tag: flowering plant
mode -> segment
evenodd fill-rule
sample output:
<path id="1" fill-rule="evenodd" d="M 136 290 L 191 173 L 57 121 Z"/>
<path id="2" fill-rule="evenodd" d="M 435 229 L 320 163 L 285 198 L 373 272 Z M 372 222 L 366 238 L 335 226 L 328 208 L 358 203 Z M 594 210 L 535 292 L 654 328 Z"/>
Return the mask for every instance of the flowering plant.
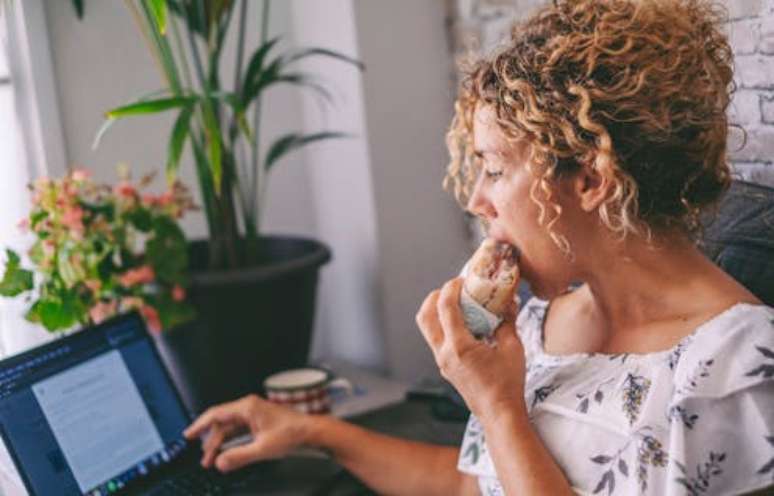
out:
<path id="1" fill-rule="evenodd" d="M 49 331 L 64 330 L 78 324 L 98 323 L 117 313 L 137 309 L 143 315 L 150 329 L 157 332 L 194 317 L 192 307 L 185 302 L 187 259 L 186 239 L 177 222 L 185 212 L 195 208 L 188 189 L 177 181 L 159 196 L 141 192 L 153 178 L 148 175 L 135 185 L 126 171 L 122 171 L 120 182 L 113 187 L 95 183 L 85 170 L 75 170 L 61 180 L 39 179 L 31 186 L 33 206 L 28 217 L 21 221 L 20 227 L 33 233 L 36 238 L 28 254 L 38 276 L 37 285 L 33 272 L 22 268 L 19 255 L 8 248 L 4 275 L 0 283 L 0 295 L 11 297 L 27 292 L 34 301 L 26 316 L 28 320 L 41 323 Z"/>

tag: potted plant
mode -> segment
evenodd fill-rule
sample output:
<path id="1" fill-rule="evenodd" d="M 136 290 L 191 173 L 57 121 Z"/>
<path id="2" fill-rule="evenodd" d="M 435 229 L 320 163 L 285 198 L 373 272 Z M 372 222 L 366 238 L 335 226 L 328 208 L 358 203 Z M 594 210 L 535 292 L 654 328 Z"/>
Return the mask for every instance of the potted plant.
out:
<path id="1" fill-rule="evenodd" d="M 174 347 L 202 354 L 194 362 L 208 361 L 210 377 L 199 381 L 201 406 L 231 398 L 258 389 L 264 377 L 279 369 L 304 365 L 308 356 L 315 305 L 315 294 L 319 268 L 330 259 L 329 249 L 317 240 L 261 235 L 261 218 L 268 176 L 284 155 L 308 144 L 345 135 L 327 131 L 311 134 L 288 133 L 272 143 L 262 155 L 260 147 L 262 96 L 273 85 L 288 84 L 307 88 L 326 100 L 331 95 L 313 76 L 297 69 L 297 62 L 307 57 L 322 56 L 362 69 L 362 63 L 343 55 L 320 47 L 275 54 L 278 38 L 268 39 L 269 0 L 263 0 L 260 43 L 249 55 L 244 52 L 248 0 L 128 0 L 124 1 L 163 74 L 166 88 L 106 112 L 107 119 L 94 142 L 119 118 L 172 111 L 178 114 L 170 133 L 166 169 L 167 180 L 174 182 L 184 147 L 190 145 L 210 239 L 191 243 L 190 297 L 198 312 L 197 329 L 166 336 L 179 338 Z M 226 89 L 221 82 L 221 59 L 228 31 L 237 28 L 234 86 Z M 83 12 L 83 1 L 74 1 L 80 16 Z"/>
<path id="2" fill-rule="evenodd" d="M 50 332 L 65 331 L 86 325 L 98 323 L 120 312 L 139 310 L 151 331 L 160 332 L 163 327 L 172 327 L 193 318 L 193 308 L 186 302 L 187 266 L 186 240 L 176 221 L 194 207 L 187 189 L 177 181 L 161 196 L 141 192 L 152 178 L 143 178 L 138 185 L 133 183 L 127 173 L 123 173 L 120 182 L 113 187 L 93 182 L 87 171 L 77 170 L 62 179 L 39 178 L 31 188 L 33 203 L 29 216 L 21 220 L 20 227 L 33 233 L 34 241 L 28 253 L 36 271 L 22 268 L 20 255 L 7 248 L 5 269 L 0 285 L 0 296 L 11 297 L 27 294 L 32 303 L 26 315 L 27 320 L 39 323 Z"/>

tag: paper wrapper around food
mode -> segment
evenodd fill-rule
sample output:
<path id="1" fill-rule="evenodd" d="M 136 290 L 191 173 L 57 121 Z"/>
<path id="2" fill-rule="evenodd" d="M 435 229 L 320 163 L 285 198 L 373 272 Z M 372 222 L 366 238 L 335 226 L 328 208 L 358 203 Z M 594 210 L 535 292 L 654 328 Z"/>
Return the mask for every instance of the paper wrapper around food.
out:
<path id="1" fill-rule="evenodd" d="M 492 313 L 470 296 L 463 287 L 460 296 L 460 304 L 464 320 L 466 326 L 475 337 L 480 338 L 490 338 L 499 325 L 502 323 L 503 319 Z"/>

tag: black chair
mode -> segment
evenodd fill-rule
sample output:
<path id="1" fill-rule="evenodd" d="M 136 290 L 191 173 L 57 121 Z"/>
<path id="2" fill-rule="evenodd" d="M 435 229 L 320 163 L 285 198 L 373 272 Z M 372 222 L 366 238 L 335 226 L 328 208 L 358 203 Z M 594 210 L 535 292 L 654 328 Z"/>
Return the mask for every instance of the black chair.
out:
<path id="1" fill-rule="evenodd" d="M 703 220 L 704 230 L 701 249 L 710 259 L 768 305 L 774 306 L 774 188 L 736 179 L 721 200 L 716 211 L 705 216 Z"/>

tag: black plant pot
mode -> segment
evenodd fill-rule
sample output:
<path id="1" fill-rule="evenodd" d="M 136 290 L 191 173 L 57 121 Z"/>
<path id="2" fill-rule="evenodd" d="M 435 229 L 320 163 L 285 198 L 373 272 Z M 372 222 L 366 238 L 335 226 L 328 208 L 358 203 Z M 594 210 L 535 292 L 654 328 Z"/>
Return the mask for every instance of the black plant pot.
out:
<path id="1" fill-rule="evenodd" d="M 194 241 L 190 246 L 192 276 L 188 295 L 197 312 L 197 321 L 163 332 L 156 340 L 161 354 L 183 394 L 183 398 L 190 410 L 197 412 L 213 404 L 231 400 L 252 392 L 262 392 L 261 384 L 268 375 L 280 370 L 302 366 L 307 363 L 312 333 L 319 268 L 331 259 L 330 250 L 322 243 L 309 239 L 273 236 L 260 238 L 258 264 L 236 270 L 206 271 L 207 241 Z"/>

